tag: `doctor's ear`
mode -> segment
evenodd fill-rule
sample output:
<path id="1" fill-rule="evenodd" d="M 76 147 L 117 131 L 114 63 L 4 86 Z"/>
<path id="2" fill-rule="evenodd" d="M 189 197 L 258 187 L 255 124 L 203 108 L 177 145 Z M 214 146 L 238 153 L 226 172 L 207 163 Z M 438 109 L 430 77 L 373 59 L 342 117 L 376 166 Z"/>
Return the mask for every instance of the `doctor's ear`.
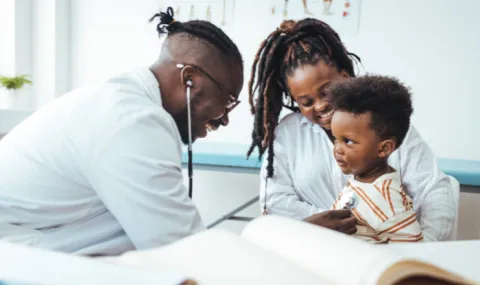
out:
<path id="1" fill-rule="evenodd" d="M 196 75 L 196 69 L 191 66 L 187 65 L 182 68 L 180 76 L 182 86 L 188 87 L 192 88 L 194 86 L 194 82 L 193 79 Z"/>

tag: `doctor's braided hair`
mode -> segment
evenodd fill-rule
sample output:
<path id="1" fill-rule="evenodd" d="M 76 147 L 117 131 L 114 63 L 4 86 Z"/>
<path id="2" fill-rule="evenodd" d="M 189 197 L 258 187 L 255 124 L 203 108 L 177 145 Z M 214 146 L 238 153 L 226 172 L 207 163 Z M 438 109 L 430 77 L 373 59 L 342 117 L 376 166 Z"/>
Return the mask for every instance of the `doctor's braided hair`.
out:
<path id="1" fill-rule="evenodd" d="M 151 22 L 158 17 L 160 21 L 157 25 L 157 31 L 160 36 L 166 35 L 169 36 L 182 33 L 192 36 L 205 41 L 212 45 L 225 55 L 233 57 L 241 66 L 243 71 L 243 60 L 238 48 L 232 40 L 219 28 L 213 24 L 207 21 L 195 20 L 184 22 L 179 22 L 174 19 L 174 13 L 172 7 L 168 7 L 166 11 L 158 13 L 152 16 L 149 21 Z"/>
<path id="2" fill-rule="evenodd" d="M 274 172 L 273 165 L 274 153 L 273 146 L 275 129 L 279 122 L 279 116 L 283 107 L 295 112 L 299 112 L 297 105 L 293 100 L 286 85 L 286 77 L 294 72 L 299 66 L 316 64 L 321 60 L 337 68 L 338 71 L 346 71 L 351 77 L 355 77 L 354 60 L 360 62 L 360 58 L 356 55 L 347 51 L 338 34 L 326 23 L 317 19 L 307 18 L 297 22 L 292 20 L 286 20 L 262 42 L 253 62 L 248 89 L 251 111 L 254 116 L 254 125 L 252 135 L 252 142 L 247 154 L 248 158 L 257 147 L 260 159 L 268 148 L 267 178 L 272 177 Z"/>

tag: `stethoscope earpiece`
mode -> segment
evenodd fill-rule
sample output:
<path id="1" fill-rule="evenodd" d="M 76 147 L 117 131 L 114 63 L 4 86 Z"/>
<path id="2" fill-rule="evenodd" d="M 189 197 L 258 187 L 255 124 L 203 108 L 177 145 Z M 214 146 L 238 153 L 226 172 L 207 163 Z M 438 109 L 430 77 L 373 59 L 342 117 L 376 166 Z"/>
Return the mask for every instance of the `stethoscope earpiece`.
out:
<path id="1" fill-rule="evenodd" d="M 193 82 L 191 80 L 187 80 L 186 84 L 188 88 L 189 87 L 192 87 L 193 86 Z"/>

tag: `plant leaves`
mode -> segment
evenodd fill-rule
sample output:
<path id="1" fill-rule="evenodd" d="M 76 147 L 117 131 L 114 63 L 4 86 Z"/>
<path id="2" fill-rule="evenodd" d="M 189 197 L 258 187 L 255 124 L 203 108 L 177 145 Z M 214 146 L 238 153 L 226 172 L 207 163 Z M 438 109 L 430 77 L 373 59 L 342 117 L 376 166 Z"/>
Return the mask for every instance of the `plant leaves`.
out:
<path id="1" fill-rule="evenodd" d="M 14 77 L 10 77 L 0 76 L 0 85 L 1 85 L 7 89 L 12 90 L 16 90 L 21 89 L 24 85 L 28 84 L 32 85 L 32 82 L 28 75 L 25 74 Z"/>

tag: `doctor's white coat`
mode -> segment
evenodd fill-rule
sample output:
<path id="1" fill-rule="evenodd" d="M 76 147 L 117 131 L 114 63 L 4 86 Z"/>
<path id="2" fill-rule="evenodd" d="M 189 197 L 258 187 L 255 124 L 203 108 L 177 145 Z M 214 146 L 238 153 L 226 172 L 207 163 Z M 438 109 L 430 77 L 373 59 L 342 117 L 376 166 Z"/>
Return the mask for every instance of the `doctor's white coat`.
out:
<path id="1" fill-rule="evenodd" d="M 203 223 L 183 183 L 181 168 L 181 151 L 182 143 L 174 119 L 163 109 L 158 83 L 152 72 L 146 68 L 139 68 L 132 72 L 123 74 L 97 86 L 75 90 L 49 103 L 16 127 L 0 141 L 0 239 L 54 250 L 84 254 L 118 254 L 128 250 L 153 248 L 167 244 L 204 229 Z"/>

